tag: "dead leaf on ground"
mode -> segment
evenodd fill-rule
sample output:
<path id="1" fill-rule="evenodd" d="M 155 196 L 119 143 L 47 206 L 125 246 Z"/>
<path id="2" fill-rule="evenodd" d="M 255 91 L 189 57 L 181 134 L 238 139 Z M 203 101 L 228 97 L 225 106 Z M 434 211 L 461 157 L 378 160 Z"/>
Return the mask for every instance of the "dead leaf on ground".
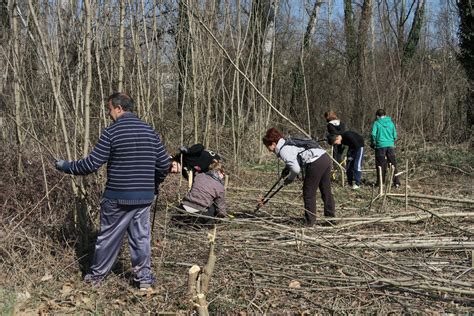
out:
<path id="1" fill-rule="evenodd" d="M 301 283 L 300 282 L 296 280 L 292 280 L 289 284 L 289 287 L 292 288 L 299 288 L 301 287 Z"/>
<path id="2" fill-rule="evenodd" d="M 73 286 L 71 284 L 67 283 L 65 283 L 62 288 L 61 293 L 62 296 L 66 296 L 70 294 L 73 290 Z"/>
<path id="3" fill-rule="evenodd" d="M 21 292 L 17 293 L 17 297 L 18 301 L 25 301 L 31 298 L 31 294 L 26 290 L 23 292 Z"/>
<path id="4" fill-rule="evenodd" d="M 40 280 L 42 282 L 44 282 L 52 279 L 53 278 L 52 273 L 51 275 L 48 271 Z"/>

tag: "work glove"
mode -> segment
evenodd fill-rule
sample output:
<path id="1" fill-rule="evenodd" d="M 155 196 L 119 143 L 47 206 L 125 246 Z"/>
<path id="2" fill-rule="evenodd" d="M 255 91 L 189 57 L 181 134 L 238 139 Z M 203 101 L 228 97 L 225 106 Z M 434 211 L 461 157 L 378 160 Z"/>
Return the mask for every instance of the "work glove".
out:
<path id="1" fill-rule="evenodd" d="M 65 172 L 68 168 L 69 170 L 70 163 L 67 161 L 60 159 L 55 159 L 55 166 L 57 170 Z"/>
<path id="2" fill-rule="evenodd" d="M 284 178 L 288 176 L 290 172 L 290 169 L 285 167 L 282 171 L 281 174 L 281 178 Z"/>
<path id="3" fill-rule="evenodd" d="M 293 182 L 293 178 L 291 181 L 287 176 L 284 180 L 283 178 L 283 185 L 286 186 L 292 183 Z"/>
<path id="4" fill-rule="evenodd" d="M 188 152 L 188 148 L 185 146 L 181 146 L 179 149 L 180 152 L 184 154 L 187 154 Z"/>

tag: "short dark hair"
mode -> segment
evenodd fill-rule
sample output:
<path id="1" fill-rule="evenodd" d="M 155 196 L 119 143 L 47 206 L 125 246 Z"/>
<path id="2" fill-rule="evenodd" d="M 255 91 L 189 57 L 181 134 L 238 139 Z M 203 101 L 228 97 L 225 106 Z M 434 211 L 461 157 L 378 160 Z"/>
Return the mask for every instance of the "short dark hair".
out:
<path id="1" fill-rule="evenodd" d="M 264 145 L 266 146 L 270 146 L 273 142 L 277 143 L 282 137 L 283 139 L 283 134 L 275 128 L 273 127 L 268 130 L 267 131 L 265 135 L 262 139 Z"/>
<path id="2" fill-rule="evenodd" d="M 376 112 L 376 116 L 381 117 L 386 115 L 386 113 L 384 109 L 378 109 Z"/>
<path id="3" fill-rule="evenodd" d="M 328 134 L 326 138 L 327 138 L 327 141 L 329 145 L 333 145 L 336 140 L 336 139 L 338 135 L 339 134 Z"/>
<path id="4" fill-rule="evenodd" d="M 115 92 L 117 93 L 113 93 L 108 99 L 108 102 L 111 102 L 113 107 L 116 108 L 120 105 L 124 111 L 129 111 L 129 112 L 133 111 L 134 107 L 134 101 L 131 97 L 124 93 L 120 92 Z"/>

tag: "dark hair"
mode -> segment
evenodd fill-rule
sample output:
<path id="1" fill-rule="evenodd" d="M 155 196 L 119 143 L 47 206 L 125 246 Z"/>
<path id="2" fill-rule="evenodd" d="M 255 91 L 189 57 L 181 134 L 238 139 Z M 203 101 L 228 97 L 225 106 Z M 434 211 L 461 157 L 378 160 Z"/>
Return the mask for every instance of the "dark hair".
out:
<path id="1" fill-rule="evenodd" d="M 333 145 L 336 140 L 337 136 L 340 136 L 337 134 L 328 134 L 326 138 L 327 138 L 327 141 L 329 145 Z"/>
<path id="2" fill-rule="evenodd" d="M 378 109 L 376 112 L 376 116 L 381 117 L 386 115 L 386 113 L 384 109 Z"/>
<path id="3" fill-rule="evenodd" d="M 263 142 L 265 146 L 270 146 L 273 142 L 277 143 L 282 137 L 283 139 L 283 134 L 275 128 L 273 127 L 268 130 L 267 131 L 265 135 L 262 139 Z"/>
<path id="4" fill-rule="evenodd" d="M 117 93 L 113 93 L 108 99 L 108 102 L 111 102 L 113 107 L 116 108 L 120 105 L 124 111 L 129 111 L 129 112 L 133 111 L 134 105 L 134 101 L 131 97 L 124 93 L 120 92 L 115 92 Z"/>
<path id="5" fill-rule="evenodd" d="M 325 112 L 324 114 L 324 118 L 325 118 L 327 122 L 334 120 L 338 119 L 337 118 L 337 116 L 335 112 L 335 111 L 330 110 L 330 111 Z"/>

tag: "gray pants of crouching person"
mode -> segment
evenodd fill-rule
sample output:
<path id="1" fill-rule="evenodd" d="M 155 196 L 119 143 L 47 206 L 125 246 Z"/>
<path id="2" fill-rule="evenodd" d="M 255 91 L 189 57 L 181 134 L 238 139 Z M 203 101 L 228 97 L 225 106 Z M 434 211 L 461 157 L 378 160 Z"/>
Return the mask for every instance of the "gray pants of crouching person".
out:
<path id="1" fill-rule="evenodd" d="M 125 232 L 127 232 L 131 257 L 132 268 L 134 273 L 134 280 L 141 285 L 150 284 L 154 284 L 154 278 L 151 272 L 151 266 L 150 225 L 149 221 L 150 205 L 126 205 L 118 204 L 117 200 L 103 198 L 101 202 L 100 221 L 100 231 L 95 246 L 95 251 L 91 268 L 91 273 L 86 276 L 85 281 L 91 280 L 100 281 L 112 268 L 120 250 Z"/>

